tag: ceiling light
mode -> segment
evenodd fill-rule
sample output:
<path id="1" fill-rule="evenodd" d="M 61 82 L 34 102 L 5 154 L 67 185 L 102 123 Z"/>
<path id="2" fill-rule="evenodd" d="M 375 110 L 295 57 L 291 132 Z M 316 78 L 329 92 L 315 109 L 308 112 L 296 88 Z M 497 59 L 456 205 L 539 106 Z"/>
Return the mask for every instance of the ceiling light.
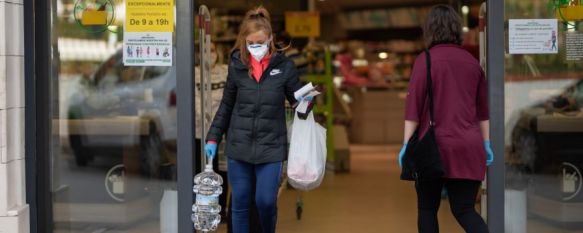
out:
<path id="1" fill-rule="evenodd" d="M 384 52 L 380 52 L 378 55 L 379 58 L 382 59 L 387 59 L 388 57 L 388 53 Z"/>
<path id="2" fill-rule="evenodd" d="M 463 14 L 466 15 L 469 13 L 469 7 L 464 5 L 461 9 Z"/>

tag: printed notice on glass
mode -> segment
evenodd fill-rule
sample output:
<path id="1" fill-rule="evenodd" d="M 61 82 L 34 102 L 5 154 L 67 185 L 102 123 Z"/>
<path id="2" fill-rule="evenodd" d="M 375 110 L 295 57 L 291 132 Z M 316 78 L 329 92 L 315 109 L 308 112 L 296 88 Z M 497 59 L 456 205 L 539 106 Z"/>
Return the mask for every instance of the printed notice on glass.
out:
<path id="1" fill-rule="evenodd" d="M 566 60 L 569 61 L 582 61 L 583 59 L 583 33 L 579 32 L 570 32 L 566 33 Z"/>
<path id="2" fill-rule="evenodd" d="M 160 32 L 152 32 L 148 33 L 138 32 L 125 32 L 123 50 L 124 54 L 123 59 L 125 66 L 172 66 L 172 33 Z"/>
<path id="3" fill-rule="evenodd" d="M 124 65 L 129 66 L 172 66 L 172 60 L 174 21 L 174 0 L 126 0 L 125 6 L 126 10 L 124 32 L 123 59 Z"/>
<path id="4" fill-rule="evenodd" d="M 554 54 L 558 53 L 558 19 L 511 19 L 509 22 L 509 54 Z"/>

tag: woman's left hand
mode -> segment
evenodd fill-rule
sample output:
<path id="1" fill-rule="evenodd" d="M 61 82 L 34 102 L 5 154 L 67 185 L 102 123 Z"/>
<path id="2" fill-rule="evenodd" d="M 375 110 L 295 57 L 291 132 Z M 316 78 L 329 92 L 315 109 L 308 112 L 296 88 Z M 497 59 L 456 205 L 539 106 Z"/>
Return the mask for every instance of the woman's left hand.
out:
<path id="1" fill-rule="evenodd" d="M 487 141 L 484 141 L 485 148 L 487 156 L 486 165 L 489 166 L 493 163 L 494 159 L 494 154 L 492 149 L 491 148 L 491 142 L 489 140 L 485 140 Z"/>

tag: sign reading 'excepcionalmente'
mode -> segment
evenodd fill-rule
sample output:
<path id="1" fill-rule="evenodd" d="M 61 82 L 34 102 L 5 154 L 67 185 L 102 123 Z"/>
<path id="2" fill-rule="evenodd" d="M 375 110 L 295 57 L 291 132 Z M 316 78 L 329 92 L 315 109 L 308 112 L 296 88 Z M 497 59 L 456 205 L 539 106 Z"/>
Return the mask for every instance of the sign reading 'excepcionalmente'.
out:
<path id="1" fill-rule="evenodd" d="M 172 54 L 173 50 L 172 37 L 174 26 L 174 0 L 126 0 L 126 18 L 124 30 L 124 53 L 123 60 L 125 66 L 172 66 Z"/>

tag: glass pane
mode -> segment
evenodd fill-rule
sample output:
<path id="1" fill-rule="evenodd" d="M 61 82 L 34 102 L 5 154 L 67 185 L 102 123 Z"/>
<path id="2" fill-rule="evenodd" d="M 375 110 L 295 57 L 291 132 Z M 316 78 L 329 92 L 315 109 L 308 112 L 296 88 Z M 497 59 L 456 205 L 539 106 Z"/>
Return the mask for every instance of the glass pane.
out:
<path id="1" fill-rule="evenodd" d="M 176 143 L 177 133 L 175 87 L 176 89 L 175 67 L 147 66 L 124 66 L 122 48 L 124 33 L 125 0 L 51 0 L 52 22 L 52 72 L 49 77 L 52 82 L 51 107 L 53 115 L 52 168 L 54 233 L 103 232 L 167 232 L 160 229 L 176 229 L 177 224 L 176 163 Z M 147 56 L 154 56 L 148 48 Z"/>
<path id="2" fill-rule="evenodd" d="M 506 19 L 558 19 L 558 31 L 542 29 L 541 33 L 549 39 L 540 44 L 541 48 L 558 46 L 558 53 L 544 54 L 540 51 L 533 54 L 508 54 L 508 47 L 505 61 L 506 71 L 505 80 L 506 164 L 507 168 L 506 197 L 506 232 L 553 233 L 581 232 L 583 228 L 583 201 L 581 168 L 583 170 L 583 158 L 581 154 L 583 147 L 583 115 L 582 111 L 583 95 L 583 60 L 575 61 L 568 60 L 567 51 L 583 44 L 583 27 L 581 22 L 569 22 L 566 13 L 569 4 L 578 4 L 579 1 L 505 0 Z M 514 35 L 507 24 L 507 41 Z M 516 44 L 507 42 L 508 46 L 516 46 L 528 44 L 523 41 Z M 567 43 L 567 38 L 576 36 L 575 42 Z"/>

